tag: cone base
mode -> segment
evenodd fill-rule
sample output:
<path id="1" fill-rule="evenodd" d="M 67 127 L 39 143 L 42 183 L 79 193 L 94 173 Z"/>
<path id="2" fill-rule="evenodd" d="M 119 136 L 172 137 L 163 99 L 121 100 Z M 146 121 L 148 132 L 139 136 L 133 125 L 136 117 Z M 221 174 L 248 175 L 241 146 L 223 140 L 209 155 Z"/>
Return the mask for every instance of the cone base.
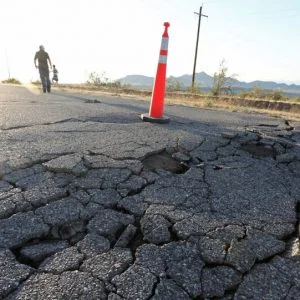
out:
<path id="1" fill-rule="evenodd" d="M 169 118 L 165 116 L 164 116 L 160 118 L 156 118 L 152 117 L 148 114 L 142 114 L 141 117 L 142 120 L 146 122 L 158 123 L 163 124 L 168 123 L 170 122 L 170 118 Z"/>

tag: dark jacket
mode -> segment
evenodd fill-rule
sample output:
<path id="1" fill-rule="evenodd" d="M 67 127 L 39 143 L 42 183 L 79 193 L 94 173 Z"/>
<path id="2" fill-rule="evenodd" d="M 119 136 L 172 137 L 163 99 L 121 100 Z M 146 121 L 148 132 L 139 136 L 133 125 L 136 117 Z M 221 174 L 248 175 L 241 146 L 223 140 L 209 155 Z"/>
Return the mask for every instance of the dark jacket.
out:
<path id="1" fill-rule="evenodd" d="M 36 52 L 34 59 L 34 61 L 38 60 L 38 68 L 41 69 L 45 69 L 49 70 L 48 62 L 48 58 L 50 60 L 48 53 L 43 50 L 38 50 L 40 51 Z"/>

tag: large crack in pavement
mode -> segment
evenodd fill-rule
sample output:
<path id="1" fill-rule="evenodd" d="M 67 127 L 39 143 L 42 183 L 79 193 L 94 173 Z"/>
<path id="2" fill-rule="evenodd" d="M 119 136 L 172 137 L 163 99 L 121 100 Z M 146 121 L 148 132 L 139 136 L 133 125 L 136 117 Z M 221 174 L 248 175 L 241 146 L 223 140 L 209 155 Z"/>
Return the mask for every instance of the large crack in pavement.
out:
<path id="1" fill-rule="evenodd" d="M 179 139 L 163 148 L 152 149 L 142 155 L 128 155 L 137 147 L 141 150 L 152 148 L 149 143 L 129 145 L 123 156 L 108 155 L 104 149 L 92 149 L 83 153 L 69 152 L 56 153 L 44 159 L 27 159 L 24 164 L 6 161 L 1 165 L 0 197 L 0 271 L 1 276 L 0 299 L 27 299 L 33 295 L 38 299 L 69 299 L 70 295 L 75 299 L 245 299 L 251 297 L 261 300 L 265 294 L 271 299 L 281 299 L 282 295 L 292 298 L 300 291 L 299 264 L 299 225 L 300 205 L 299 170 L 300 152 L 293 135 L 293 127 L 285 122 L 285 126 L 262 124 L 246 128 L 244 133 L 228 133 L 192 140 Z"/>

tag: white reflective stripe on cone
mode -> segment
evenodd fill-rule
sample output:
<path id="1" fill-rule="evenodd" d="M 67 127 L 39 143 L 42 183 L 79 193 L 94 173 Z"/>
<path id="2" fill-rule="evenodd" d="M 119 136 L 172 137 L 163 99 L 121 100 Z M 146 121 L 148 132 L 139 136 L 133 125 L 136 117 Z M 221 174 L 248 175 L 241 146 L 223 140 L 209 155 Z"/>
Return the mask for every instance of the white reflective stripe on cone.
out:
<path id="1" fill-rule="evenodd" d="M 163 37 L 162 39 L 161 46 L 161 50 L 168 50 L 168 44 L 169 38 L 167 38 Z"/>
<path id="2" fill-rule="evenodd" d="M 162 64 L 167 64 L 167 56 L 165 55 L 160 55 L 159 58 L 159 63 Z"/>

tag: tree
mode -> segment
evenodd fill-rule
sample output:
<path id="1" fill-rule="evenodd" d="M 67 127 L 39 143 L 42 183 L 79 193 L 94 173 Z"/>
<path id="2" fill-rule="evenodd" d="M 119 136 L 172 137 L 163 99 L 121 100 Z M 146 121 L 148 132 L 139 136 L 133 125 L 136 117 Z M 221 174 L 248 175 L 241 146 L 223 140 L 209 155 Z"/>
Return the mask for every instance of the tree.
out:
<path id="1" fill-rule="evenodd" d="M 167 78 L 167 91 L 173 92 L 174 91 L 180 91 L 182 88 L 182 83 L 181 83 L 177 80 L 176 79 L 174 76 L 169 76 L 171 77 Z"/>
<path id="2" fill-rule="evenodd" d="M 228 77 L 227 74 L 228 69 L 225 65 L 225 59 L 222 59 L 222 60 L 219 65 L 219 71 L 214 73 L 213 85 L 212 89 L 212 93 L 215 97 L 223 93 L 228 94 L 232 94 L 232 86 L 231 86 L 234 79 L 235 75 L 232 75 Z"/>
<path id="3" fill-rule="evenodd" d="M 201 92 L 201 86 L 199 82 L 195 82 L 194 84 L 194 88 L 193 86 L 191 86 L 188 88 L 188 92 L 195 94 L 200 94 Z"/>
<path id="4" fill-rule="evenodd" d="M 107 78 L 106 73 L 107 72 L 102 72 L 104 73 L 100 74 L 97 72 L 94 71 L 89 74 L 89 77 L 87 81 L 87 84 L 98 85 L 98 86 L 103 85 L 107 85 L 109 78 Z"/>
<path id="5" fill-rule="evenodd" d="M 20 85 L 21 83 L 18 79 L 11 77 L 5 80 L 2 80 L 2 83 L 7 84 L 16 84 Z"/>

